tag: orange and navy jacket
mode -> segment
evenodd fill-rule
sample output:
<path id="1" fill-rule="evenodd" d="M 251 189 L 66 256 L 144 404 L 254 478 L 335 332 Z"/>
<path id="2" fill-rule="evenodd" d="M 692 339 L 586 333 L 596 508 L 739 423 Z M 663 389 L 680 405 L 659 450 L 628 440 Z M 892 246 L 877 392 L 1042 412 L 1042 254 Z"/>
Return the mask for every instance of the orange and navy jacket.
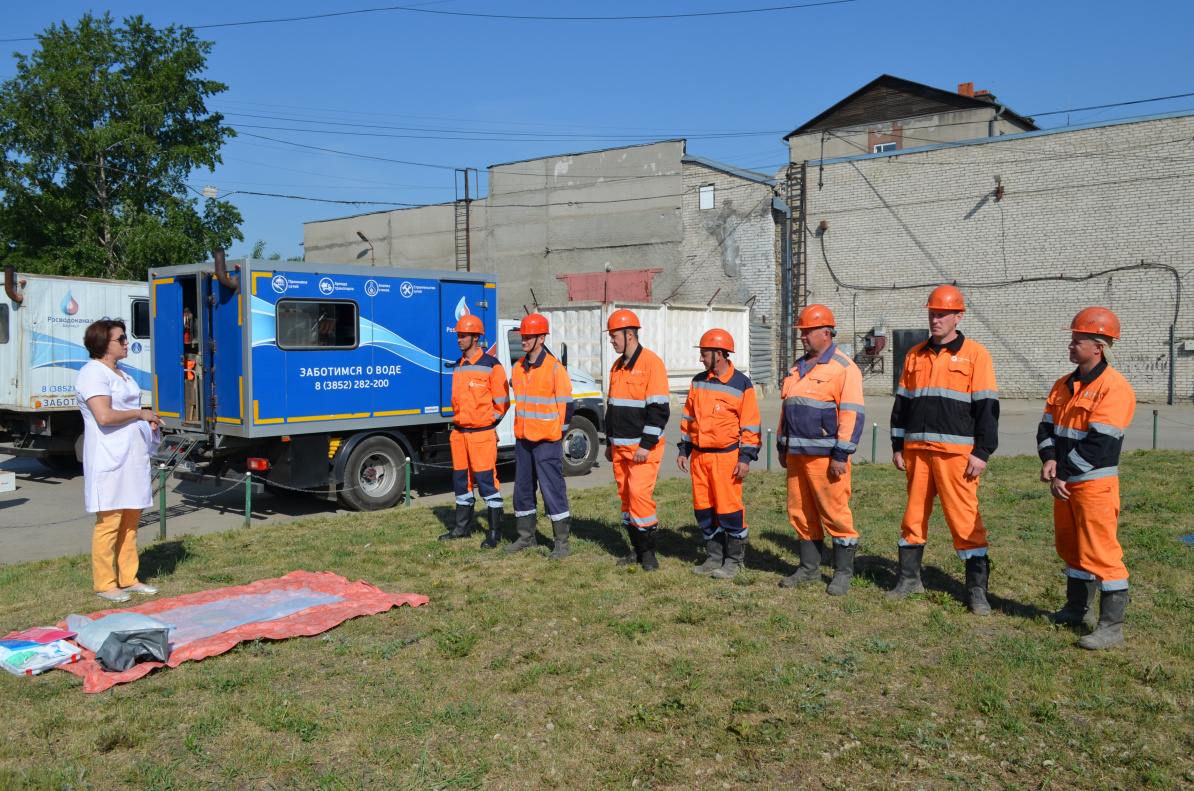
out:
<path id="1" fill-rule="evenodd" d="M 891 434 L 893 451 L 902 452 L 904 448 L 973 455 L 985 462 L 998 446 L 999 399 L 992 360 L 985 347 L 959 333 L 955 339 L 941 346 L 932 344 L 931 339 L 914 346 L 907 355 L 891 416 Z"/>
<path id="2" fill-rule="evenodd" d="M 845 461 L 857 450 L 865 418 L 861 370 L 832 343 L 823 354 L 814 359 L 803 358 L 791 369 L 782 386 L 782 410 L 777 437 L 777 451 L 782 454 L 830 456 L 837 461 Z"/>
<path id="3" fill-rule="evenodd" d="M 757 459 L 761 445 L 760 435 L 761 419 L 754 387 L 749 378 L 735 369 L 732 363 L 728 363 L 726 372 L 719 378 L 710 371 L 702 372 L 693 378 L 683 411 L 681 422 L 681 441 L 678 446 L 680 455 L 687 457 L 694 450 L 707 453 L 722 453 L 738 451 L 739 461 L 749 464 Z"/>
<path id="4" fill-rule="evenodd" d="M 463 357 L 456 363 L 453 370 L 451 403 L 453 411 L 453 422 L 458 430 L 469 432 L 485 431 L 495 428 L 509 408 L 510 401 L 508 384 L 503 366 L 492 354 L 478 350 L 471 360 Z"/>
<path id="5" fill-rule="evenodd" d="M 1123 375 L 1103 361 L 1084 376 L 1078 371 L 1058 380 L 1051 390 L 1037 434 L 1039 455 L 1042 462 L 1057 460 L 1057 478 L 1070 483 L 1116 476 L 1124 434 L 1133 417 L 1136 403 L 1134 391 Z"/>
<path id="6" fill-rule="evenodd" d="M 564 366 L 547 350 L 543 349 L 537 362 L 531 363 L 528 356 L 515 364 L 512 381 L 515 415 L 514 431 L 516 438 L 532 441 L 558 441 L 568 428 L 574 409 L 570 378 Z"/>
<path id="7" fill-rule="evenodd" d="M 663 362 L 656 354 L 639 346 L 629 360 L 621 355 L 611 368 L 605 420 L 605 429 L 609 444 L 615 446 L 639 446 L 649 451 L 663 440 L 665 428 L 670 415 L 670 401 L 667 373 Z"/>

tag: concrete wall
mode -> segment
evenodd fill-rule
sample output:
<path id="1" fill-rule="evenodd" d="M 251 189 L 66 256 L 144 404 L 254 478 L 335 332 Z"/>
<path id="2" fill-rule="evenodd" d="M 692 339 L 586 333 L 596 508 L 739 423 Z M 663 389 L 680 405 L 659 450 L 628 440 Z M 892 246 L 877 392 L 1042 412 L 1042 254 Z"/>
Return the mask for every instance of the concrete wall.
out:
<path id="1" fill-rule="evenodd" d="M 828 221 L 828 232 L 809 241 L 809 302 L 823 302 L 836 313 L 843 343 L 851 334 L 853 300 L 857 297 L 857 332 L 861 335 L 882 318 L 889 329 L 927 327 L 924 302 L 932 285 L 956 280 L 970 305 L 961 330 L 991 350 L 1001 393 L 1008 397 L 1044 397 L 1056 378 L 1069 372 L 1066 326 L 1081 308 L 1096 304 L 1115 310 L 1123 325 L 1123 339 L 1115 346 L 1119 369 L 1128 377 L 1141 401 L 1165 401 L 1169 375 L 1168 327 L 1173 320 L 1176 295 L 1174 275 L 1164 270 L 1123 271 L 1082 282 L 1076 279 L 1095 271 L 1150 261 L 1178 268 L 1184 297 L 1177 323 L 1176 401 L 1194 401 L 1194 355 L 1180 350 L 1182 340 L 1194 337 L 1192 286 L 1194 238 L 1194 171 L 1190 168 L 1194 114 L 1047 133 L 1032 133 L 934 150 L 826 163 L 823 188 L 817 190 L 815 164 L 809 167 L 808 227 Z M 885 354 L 886 373 L 866 376 L 868 393 L 892 392 L 890 352 Z M 1002 200 L 993 199 L 994 174 L 1000 174 L 1005 191 Z M 1016 283 L 1020 278 L 1048 276 L 1047 282 Z"/>
<path id="2" fill-rule="evenodd" d="M 818 130 L 791 137 L 788 141 L 790 162 L 797 163 L 801 162 L 873 153 L 873 144 L 877 142 L 896 141 L 900 150 L 941 143 L 975 139 L 1016 133 L 1026 131 L 1019 123 L 1003 118 L 991 123 L 998 110 L 995 106 L 921 116 L 893 121 L 830 130 L 824 141 L 824 150 L 822 155 L 822 132 Z"/>

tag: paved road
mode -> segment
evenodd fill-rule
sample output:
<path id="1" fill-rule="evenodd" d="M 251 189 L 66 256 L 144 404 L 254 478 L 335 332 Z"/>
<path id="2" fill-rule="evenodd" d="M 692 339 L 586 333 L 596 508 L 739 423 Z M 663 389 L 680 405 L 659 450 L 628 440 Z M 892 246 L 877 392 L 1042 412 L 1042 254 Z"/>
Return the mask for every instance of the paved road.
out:
<path id="1" fill-rule="evenodd" d="M 89 552 L 94 518 L 83 512 L 82 476 L 66 477 L 48 470 L 35 461 L 0 455 L 0 470 L 17 472 L 17 491 L 0 494 L 0 565 Z M 197 535 L 242 527 L 244 519 L 243 488 L 213 495 L 213 490 L 173 480 L 168 497 L 168 531 L 171 536 L 187 533 Z M 1131 449 L 1152 447 L 1152 409 L 1160 412 L 1158 446 L 1162 448 L 1194 449 L 1194 408 L 1140 405 L 1124 446 Z M 1035 454 L 1035 434 L 1044 401 L 1006 401 L 1002 402 L 1000 455 Z M 253 497 L 253 525 L 285 522 L 309 516 L 345 513 L 334 504 L 308 497 L 280 497 L 264 494 Z M 453 501 L 450 474 L 434 473 L 417 476 L 412 484 L 418 504 L 439 504 Z M 868 397 L 868 423 L 879 422 L 877 459 L 883 463 L 891 458 L 887 430 L 892 398 Z M 667 433 L 669 447 L 660 477 L 682 476 L 676 466 L 674 445 L 679 435 L 679 409 L 675 409 Z M 612 483 L 611 468 L 602 460 L 588 475 L 567 479 L 573 489 Z M 776 426 L 780 407 L 778 397 L 762 400 L 763 426 Z M 157 535 L 158 512 L 148 509 L 142 521 L 142 544 Z M 512 497 L 513 464 L 498 466 L 504 496 Z M 857 457 L 871 459 L 872 432 L 868 424 Z"/>

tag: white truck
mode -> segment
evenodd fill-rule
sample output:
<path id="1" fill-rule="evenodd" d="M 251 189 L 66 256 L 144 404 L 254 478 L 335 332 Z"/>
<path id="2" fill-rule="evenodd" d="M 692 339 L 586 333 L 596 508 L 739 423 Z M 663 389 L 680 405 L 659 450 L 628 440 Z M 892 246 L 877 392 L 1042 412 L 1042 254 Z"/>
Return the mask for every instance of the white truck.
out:
<path id="1" fill-rule="evenodd" d="M 16 273 L 12 267 L 4 268 L 5 299 L 0 300 L 0 453 L 35 458 L 51 469 L 63 472 L 81 471 L 82 422 L 73 391 L 78 371 L 90 358 L 82 343 L 84 330 L 91 322 L 106 318 L 123 318 L 128 329 L 130 355 L 122 365 L 141 387 L 143 404 L 149 405 L 152 397 L 149 293 L 146 283 Z"/>

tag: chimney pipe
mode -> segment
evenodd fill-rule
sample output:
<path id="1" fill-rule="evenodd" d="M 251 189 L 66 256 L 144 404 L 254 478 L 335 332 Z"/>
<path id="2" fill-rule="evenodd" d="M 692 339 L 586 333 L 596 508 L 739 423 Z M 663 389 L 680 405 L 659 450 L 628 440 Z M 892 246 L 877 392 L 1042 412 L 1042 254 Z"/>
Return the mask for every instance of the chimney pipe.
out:
<path id="1" fill-rule="evenodd" d="M 218 282 L 233 293 L 237 293 L 239 289 L 239 279 L 233 280 L 229 275 L 226 269 L 225 250 L 221 247 L 215 248 L 213 256 L 215 265 L 215 276 Z"/>
<path id="2" fill-rule="evenodd" d="M 23 294 L 17 291 L 17 282 L 15 276 L 15 268 L 11 265 L 4 266 L 4 290 L 9 299 L 18 304 L 23 303 Z M 24 286 L 24 281 L 20 281 L 20 285 Z"/>

